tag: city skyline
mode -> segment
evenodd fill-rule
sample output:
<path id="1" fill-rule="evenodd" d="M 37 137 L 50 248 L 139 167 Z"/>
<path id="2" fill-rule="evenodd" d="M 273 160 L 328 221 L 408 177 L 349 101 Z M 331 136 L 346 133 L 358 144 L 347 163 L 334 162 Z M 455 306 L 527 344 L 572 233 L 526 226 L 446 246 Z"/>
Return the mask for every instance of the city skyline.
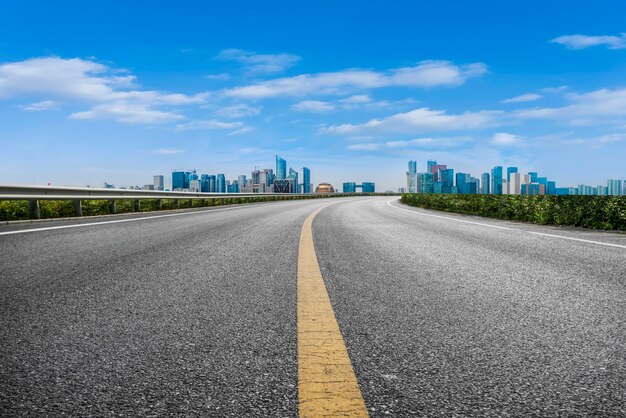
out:
<path id="1" fill-rule="evenodd" d="M 622 19 L 626 4 L 609 1 L 612 7 L 594 8 L 591 3 L 527 2 L 514 4 L 491 0 L 478 7 L 463 2 L 367 4 L 321 2 L 286 7 L 281 3 L 234 2 L 215 6 L 191 1 L 185 9 L 166 2 L 156 9 L 113 1 L 98 9 L 98 21 L 94 22 L 91 8 L 71 1 L 49 3 L 30 1 L 7 4 L 0 19 L 0 179 L 1 183 L 80 185 L 145 183 L 148 174 L 195 168 L 203 172 L 219 171 L 231 179 L 279 155 L 314 172 L 313 183 L 329 182 L 339 188 L 343 182 L 370 180 L 382 191 L 404 187 L 403 169 L 408 159 L 444 161 L 464 172 L 483 173 L 495 165 L 527 167 L 527 171 L 548 173 L 559 185 L 599 184 L 610 178 L 626 178 L 623 159 L 626 154 L 626 44 Z M 171 28 L 161 40 L 161 27 Z"/>

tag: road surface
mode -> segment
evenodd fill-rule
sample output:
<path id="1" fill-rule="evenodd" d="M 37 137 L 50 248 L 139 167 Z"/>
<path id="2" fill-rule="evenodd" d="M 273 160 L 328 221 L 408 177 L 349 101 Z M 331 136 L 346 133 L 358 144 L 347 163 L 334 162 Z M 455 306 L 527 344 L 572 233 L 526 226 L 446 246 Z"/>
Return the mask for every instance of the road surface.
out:
<path id="1" fill-rule="evenodd" d="M 306 218 L 321 207 L 311 224 L 314 252 L 351 366 L 369 416 L 555 416 L 626 416 L 626 235 L 523 224 L 423 210 L 405 206 L 392 196 L 282 202 L 236 207 L 177 212 L 175 216 L 133 215 L 0 226 L 0 416 L 97 415 L 298 416 L 298 264 L 300 237 Z"/>

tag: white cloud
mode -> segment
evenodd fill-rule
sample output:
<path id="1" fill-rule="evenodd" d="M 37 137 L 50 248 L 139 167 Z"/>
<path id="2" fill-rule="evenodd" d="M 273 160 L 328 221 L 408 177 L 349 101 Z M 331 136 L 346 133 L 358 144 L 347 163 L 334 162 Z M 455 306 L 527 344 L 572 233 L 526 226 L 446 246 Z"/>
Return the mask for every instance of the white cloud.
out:
<path id="1" fill-rule="evenodd" d="M 216 58 L 221 60 L 230 61 L 235 61 L 244 64 L 247 68 L 248 73 L 258 75 L 273 74 L 282 72 L 296 64 L 301 59 L 296 55 L 284 53 L 278 54 L 258 54 L 254 52 L 241 49 L 227 49 L 220 52 Z"/>
<path id="2" fill-rule="evenodd" d="M 320 113 L 327 112 L 331 111 L 335 109 L 334 105 L 328 102 L 323 101 L 311 100 L 304 100 L 306 101 L 301 101 L 293 105 L 292 108 L 297 111 L 304 112 L 309 112 Z"/>
<path id="3" fill-rule="evenodd" d="M 527 93 L 515 97 L 500 101 L 502 102 L 500 103 L 518 103 L 535 101 L 540 99 L 544 96 L 534 93 Z"/>
<path id="4" fill-rule="evenodd" d="M 7 99 L 15 97 L 32 97 L 44 99 L 41 103 L 51 101 L 58 102 L 69 102 L 90 106 L 91 110 L 76 112 L 70 116 L 75 119 L 86 119 L 107 118 L 126 123 L 154 123 L 178 119 L 179 115 L 167 109 L 158 109 L 163 106 L 181 106 L 205 102 L 206 94 L 189 95 L 165 93 L 157 91 L 141 90 L 135 86 L 136 78 L 123 70 L 115 69 L 97 62 L 78 58 L 66 59 L 55 57 L 44 57 L 15 62 L 0 64 L 0 99 Z"/>
<path id="5" fill-rule="evenodd" d="M 244 123 L 239 121 L 235 122 L 227 122 L 216 120 L 195 120 L 185 123 L 177 124 L 175 128 L 179 131 L 194 130 L 201 130 L 240 129 L 244 127 Z"/>
<path id="6" fill-rule="evenodd" d="M 166 112 L 154 109 L 144 104 L 131 104 L 124 102 L 112 102 L 94 106 L 90 110 L 72 113 L 69 117 L 70 119 L 83 120 L 111 119 L 119 122 L 131 124 L 151 124 L 182 119 L 182 116 L 171 112 Z"/>
<path id="7" fill-rule="evenodd" d="M 28 105 L 21 106 L 22 109 L 28 111 L 36 111 L 57 110 L 59 105 L 55 102 L 51 100 L 45 100 L 38 102 L 32 103 Z"/>
<path id="8" fill-rule="evenodd" d="M 578 34 L 561 36 L 553 39 L 550 42 L 564 45 L 571 49 L 582 49 L 595 46 L 603 45 L 610 49 L 619 49 L 626 48 L 626 34 L 623 33 L 618 36 L 603 35 L 601 36 L 590 36 Z"/>
<path id="9" fill-rule="evenodd" d="M 210 80 L 216 80 L 225 81 L 230 79 L 230 75 L 227 73 L 222 73 L 218 74 L 212 74 L 206 75 L 206 78 Z"/>
<path id="10" fill-rule="evenodd" d="M 151 152 L 155 154 L 164 155 L 171 155 L 180 154 L 186 152 L 183 150 L 177 149 L 173 149 L 161 148 L 160 149 L 156 149 L 152 151 Z"/>
<path id="11" fill-rule="evenodd" d="M 235 104 L 237 105 L 226 106 L 218 108 L 214 113 L 218 116 L 228 118 L 239 118 L 259 115 L 262 109 L 262 106 L 251 106 L 247 104 Z"/>
<path id="12" fill-rule="evenodd" d="M 346 149 L 350 151 L 374 151 L 385 150 L 389 151 L 407 149 L 433 149 L 454 148 L 472 142 L 472 138 L 465 136 L 461 136 L 457 137 L 444 137 L 436 138 L 426 137 L 407 140 L 398 140 L 375 143 L 360 143 L 348 145 Z"/>
<path id="13" fill-rule="evenodd" d="M 350 104 L 363 104 L 370 103 L 374 100 L 373 99 L 367 95 L 355 95 L 339 100 L 341 103 Z"/>
<path id="14" fill-rule="evenodd" d="M 444 111 L 420 108 L 404 113 L 399 113 L 383 119 L 374 119 L 362 124 L 349 124 L 333 125 L 321 129 L 321 133 L 340 135 L 353 135 L 370 134 L 411 133 L 435 131 L 450 131 L 466 129 L 479 129 L 496 124 L 495 118 L 503 112 L 493 111 L 467 112 L 459 114 L 448 114 Z"/>
<path id="15" fill-rule="evenodd" d="M 522 137 L 521 136 L 501 132 L 503 133 L 495 133 L 491 139 L 491 143 L 498 146 L 512 146 L 520 144 Z"/>
<path id="16" fill-rule="evenodd" d="M 228 136 L 239 135 L 251 132 L 255 129 L 254 128 L 249 126 L 244 126 L 244 127 L 237 129 L 227 134 Z"/>
<path id="17" fill-rule="evenodd" d="M 304 74 L 292 77 L 280 78 L 225 90 L 224 95 L 228 97 L 251 99 L 261 99 L 285 96 L 296 96 L 330 94 L 339 94 L 354 90 L 370 89 L 399 86 L 406 87 L 417 87 L 456 86 L 464 83 L 467 79 L 483 75 L 486 71 L 486 66 L 480 62 L 463 66 L 458 66 L 446 61 L 423 61 L 412 67 L 394 69 L 384 72 L 378 72 L 370 70 L 346 70 L 342 71 L 312 74 Z"/>
<path id="18" fill-rule="evenodd" d="M 260 151 L 260 148 L 256 147 L 246 147 L 239 149 L 237 152 L 241 154 L 251 154 Z"/>
<path id="19" fill-rule="evenodd" d="M 565 120 L 573 124 L 591 125 L 599 123 L 604 123 L 613 118 L 622 119 L 626 117 L 626 88 L 621 89 L 602 89 L 582 94 L 574 93 L 566 95 L 571 104 L 562 107 L 548 108 L 535 108 L 519 110 L 513 113 L 515 117 L 523 119 L 556 119 Z"/>

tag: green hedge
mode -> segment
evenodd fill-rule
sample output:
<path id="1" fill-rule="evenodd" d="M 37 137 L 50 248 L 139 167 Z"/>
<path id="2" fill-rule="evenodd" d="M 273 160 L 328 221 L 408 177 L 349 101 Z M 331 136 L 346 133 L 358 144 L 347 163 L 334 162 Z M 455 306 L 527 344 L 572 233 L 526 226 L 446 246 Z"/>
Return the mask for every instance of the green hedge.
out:
<path id="1" fill-rule="evenodd" d="M 346 196 L 340 194 L 320 195 L 312 194 L 297 196 L 283 196 L 278 194 L 269 196 L 237 197 L 231 197 L 204 199 L 180 199 L 180 208 L 216 206 L 235 204 L 244 204 L 275 201 L 322 198 L 341 197 Z M 74 216 L 74 209 L 72 200 L 43 200 L 39 202 L 41 218 L 57 218 Z M 30 219 L 29 206 L 28 201 L 0 201 L 0 221 L 23 220 Z M 82 200 L 83 216 L 106 215 L 111 213 L 108 200 Z M 116 213 L 134 212 L 134 201 L 130 199 L 116 200 Z M 140 206 L 141 212 L 158 210 L 156 199 L 140 199 Z M 175 199 L 161 199 L 161 210 L 176 209 Z M 380 194 L 359 194 L 359 196 L 368 195 L 387 195 L 382 193 Z"/>
<path id="2" fill-rule="evenodd" d="M 548 225 L 573 226 L 609 230 L 626 230 L 626 196 L 556 196 L 552 195 L 534 196 L 506 195 L 469 195 L 447 194 L 402 194 L 401 202 L 413 206 L 449 212 L 468 214 L 507 220 L 522 221 Z"/>

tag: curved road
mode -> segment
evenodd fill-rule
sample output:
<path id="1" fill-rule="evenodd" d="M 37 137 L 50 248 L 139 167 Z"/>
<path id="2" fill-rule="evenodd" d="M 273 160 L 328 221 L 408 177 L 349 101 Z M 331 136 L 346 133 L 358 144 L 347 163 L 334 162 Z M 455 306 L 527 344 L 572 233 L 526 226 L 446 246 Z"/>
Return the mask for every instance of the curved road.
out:
<path id="1" fill-rule="evenodd" d="M 297 286 L 299 237 L 305 219 L 317 208 L 324 207 L 313 220 L 312 231 L 319 267 L 368 412 L 372 416 L 554 416 L 626 416 L 626 235 L 521 224 L 409 208 L 390 197 L 309 200 L 180 212 L 176 216 L 136 215 L 0 226 L 0 415 L 107 415 L 298 416 Z"/>

